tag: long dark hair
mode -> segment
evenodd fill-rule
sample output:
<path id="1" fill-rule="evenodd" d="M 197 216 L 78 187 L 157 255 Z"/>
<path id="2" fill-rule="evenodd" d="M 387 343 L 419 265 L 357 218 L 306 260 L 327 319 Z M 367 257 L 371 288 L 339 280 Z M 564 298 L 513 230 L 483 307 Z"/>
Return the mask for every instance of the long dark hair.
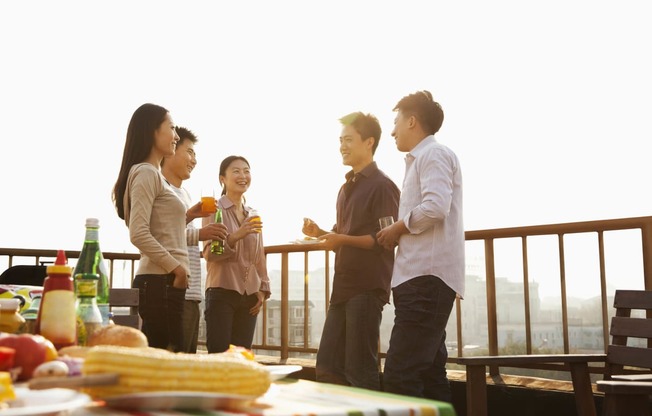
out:
<path id="1" fill-rule="evenodd" d="M 142 162 L 147 159 L 154 144 L 154 136 L 155 132 L 165 120 L 168 110 L 158 105 L 147 103 L 140 106 L 133 114 L 130 121 L 127 132 L 122 161 L 118 177 L 113 189 L 112 198 L 118 214 L 121 219 L 125 220 L 124 205 L 123 203 L 129 172 L 132 166 Z"/>
<path id="2" fill-rule="evenodd" d="M 241 156 L 232 155 L 227 157 L 221 162 L 219 172 L 219 176 L 225 176 L 227 168 L 229 167 L 231 163 L 237 160 L 241 160 L 247 164 L 250 168 L 250 165 L 248 161 L 242 156 Z M 226 185 L 222 185 L 222 192 L 221 194 L 222 196 L 226 194 Z"/>

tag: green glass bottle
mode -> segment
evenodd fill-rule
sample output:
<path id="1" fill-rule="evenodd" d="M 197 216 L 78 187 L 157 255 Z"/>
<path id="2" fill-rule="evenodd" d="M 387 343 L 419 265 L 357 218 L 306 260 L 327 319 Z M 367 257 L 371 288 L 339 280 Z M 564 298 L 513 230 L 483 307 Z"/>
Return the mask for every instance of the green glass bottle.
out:
<path id="1" fill-rule="evenodd" d="M 83 246 L 80 255 L 73 273 L 75 277 L 85 274 L 96 274 L 100 276 L 97 282 L 97 304 L 102 316 L 104 325 L 108 325 L 109 315 L 109 295 L 110 285 L 106 265 L 100 248 L 99 239 L 99 220 L 95 218 L 86 218 L 86 232 Z"/>
<path id="2" fill-rule="evenodd" d="M 214 240 L 211 244 L 210 251 L 214 254 L 220 255 L 224 253 L 224 241 L 222 240 Z M 221 223 L 223 222 L 222 217 L 222 212 L 221 208 L 218 207 L 218 208 L 215 214 L 215 223 Z"/>

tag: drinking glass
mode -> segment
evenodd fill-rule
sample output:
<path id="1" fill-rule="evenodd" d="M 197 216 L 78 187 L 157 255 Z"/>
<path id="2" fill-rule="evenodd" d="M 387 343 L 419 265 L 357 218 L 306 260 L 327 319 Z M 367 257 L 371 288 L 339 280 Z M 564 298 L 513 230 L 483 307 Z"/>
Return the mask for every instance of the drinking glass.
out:
<path id="1" fill-rule="evenodd" d="M 380 229 L 386 228 L 394 223 L 394 220 L 392 216 L 387 216 L 379 218 L 379 221 Z"/>

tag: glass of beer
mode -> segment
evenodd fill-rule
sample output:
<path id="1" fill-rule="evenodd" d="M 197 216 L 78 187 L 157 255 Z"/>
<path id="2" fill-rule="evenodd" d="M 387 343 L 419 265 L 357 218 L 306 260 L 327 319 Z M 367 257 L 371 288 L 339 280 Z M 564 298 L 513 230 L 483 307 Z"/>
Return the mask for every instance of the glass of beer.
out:
<path id="1" fill-rule="evenodd" d="M 216 211 L 216 200 L 214 196 L 202 196 L 201 198 L 202 206 L 201 208 L 203 213 L 215 213 Z"/>
<path id="2" fill-rule="evenodd" d="M 260 233 L 262 232 L 262 223 L 260 215 L 256 209 L 251 209 L 249 213 L 250 222 L 256 222 L 261 223 L 261 225 L 256 230 L 256 232 Z"/>

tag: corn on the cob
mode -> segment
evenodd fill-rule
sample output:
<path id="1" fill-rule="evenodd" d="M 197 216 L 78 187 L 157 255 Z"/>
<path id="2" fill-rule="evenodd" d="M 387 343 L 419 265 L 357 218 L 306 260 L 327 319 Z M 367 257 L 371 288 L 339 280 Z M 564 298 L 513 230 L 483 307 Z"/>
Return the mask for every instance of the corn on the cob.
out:
<path id="1" fill-rule="evenodd" d="M 261 364 L 246 359 L 240 354 L 229 353 L 215 354 L 195 354 L 173 353 L 161 349 L 147 348 L 134 348 L 114 346 L 97 346 L 90 349 L 87 353 L 82 369 L 84 375 L 100 373 L 118 373 L 120 377 L 118 385 L 90 387 L 84 391 L 97 398 L 133 393 L 153 391 L 193 391 L 232 394 L 250 396 L 260 396 L 266 392 L 271 382 L 269 373 Z"/>

